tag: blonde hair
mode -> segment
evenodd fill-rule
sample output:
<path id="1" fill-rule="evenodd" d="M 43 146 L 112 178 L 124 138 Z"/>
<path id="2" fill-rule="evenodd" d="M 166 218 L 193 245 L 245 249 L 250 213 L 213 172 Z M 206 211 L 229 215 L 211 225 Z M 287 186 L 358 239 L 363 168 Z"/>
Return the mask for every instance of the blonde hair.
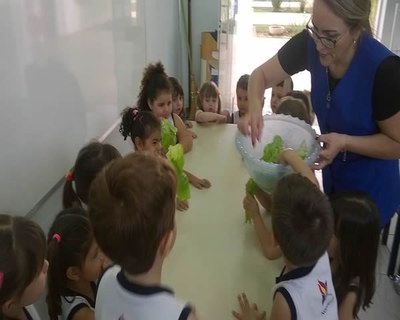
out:
<path id="1" fill-rule="evenodd" d="M 368 34 L 372 36 L 372 30 L 370 22 L 371 2 L 370 0 L 323 0 L 326 5 L 332 10 L 335 15 L 339 17 L 348 25 L 350 29 L 355 30 L 353 29 L 361 28 L 367 32 Z"/>
<path id="2" fill-rule="evenodd" d="M 202 103 L 203 99 L 206 98 L 212 97 L 213 98 L 218 98 L 218 109 L 217 111 L 219 115 L 221 111 L 221 104 L 220 93 L 218 88 L 216 84 L 212 81 L 204 82 L 200 89 L 197 99 L 197 105 L 200 110 L 204 111 Z"/>

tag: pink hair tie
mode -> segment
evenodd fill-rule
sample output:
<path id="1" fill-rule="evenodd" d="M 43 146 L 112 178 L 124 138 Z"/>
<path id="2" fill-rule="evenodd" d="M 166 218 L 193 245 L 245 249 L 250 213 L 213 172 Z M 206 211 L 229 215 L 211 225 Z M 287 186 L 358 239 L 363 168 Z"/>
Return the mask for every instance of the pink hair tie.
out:
<path id="1" fill-rule="evenodd" d="M 2 288 L 4 279 L 4 273 L 2 272 L 0 272 L 0 290 Z"/>
<path id="2" fill-rule="evenodd" d="M 61 238 L 60 234 L 56 233 L 55 233 L 52 238 L 52 239 L 57 240 L 55 241 L 59 244 L 61 242 Z"/>

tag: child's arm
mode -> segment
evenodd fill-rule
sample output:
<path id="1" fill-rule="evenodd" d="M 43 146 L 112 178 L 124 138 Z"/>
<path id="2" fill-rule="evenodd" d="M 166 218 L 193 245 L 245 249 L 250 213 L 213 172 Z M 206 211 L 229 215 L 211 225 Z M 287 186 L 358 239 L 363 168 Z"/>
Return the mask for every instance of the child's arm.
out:
<path id="1" fill-rule="evenodd" d="M 354 319 L 353 314 L 353 310 L 356 304 L 357 300 L 357 293 L 353 291 L 349 291 L 345 296 L 343 300 L 339 306 L 339 320 L 352 320 Z"/>
<path id="2" fill-rule="evenodd" d="M 255 196 L 256 198 L 265 209 L 269 212 L 271 211 L 272 203 L 272 198 L 270 193 L 266 192 L 261 189 L 256 185 L 256 189 Z"/>
<path id="3" fill-rule="evenodd" d="M 201 179 L 189 172 L 185 170 L 183 170 L 185 174 L 186 174 L 188 178 L 190 183 L 195 187 L 199 189 L 208 188 L 212 185 L 211 184 L 208 179 Z"/>
<path id="4" fill-rule="evenodd" d="M 243 205 L 245 212 L 251 216 L 254 226 L 255 231 L 258 239 L 261 245 L 263 253 L 266 258 L 271 260 L 279 258 L 282 254 L 280 248 L 274 244 L 273 234 L 269 228 L 267 228 L 262 218 L 260 213 L 258 204 L 255 198 L 248 194 L 247 193 L 243 201 Z"/>
<path id="5" fill-rule="evenodd" d="M 178 115 L 174 114 L 171 115 L 175 118 L 174 119 L 175 126 L 177 129 L 177 137 L 178 143 L 180 143 L 183 147 L 184 153 L 185 153 L 189 152 L 192 148 L 193 143 L 193 139 L 192 135 L 186 127 L 182 120 Z"/>
<path id="6" fill-rule="evenodd" d="M 72 320 L 95 320 L 95 314 L 93 310 L 92 310 L 88 307 L 84 307 L 75 313 L 75 314 L 72 318 Z"/>
<path id="7" fill-rule="evenodd" d="M 225 116 L 226 120 L 226 123 L 231 123 L 231 116 L 229 111 L 227 110 L 223 110 L 222 112 L 221 110 L 221 115 Z"/>
<path id="8" fill-rule="evenodd" d="M 307 178 L 313 183 L 317 186 L 319 187 L 319 183 L 310 167 L 304 162 L 294 150 L 290 149 L 286 149 L 281 153 L 280 158 L 281 163 L 287 164 L 291 166 L 295 172 L 296 172 L 302 175 Z"/>
<path id="9" fill-rule="evenodd" d="M 270 320 L 288 320 L 293 319 L 290 310 L 289 306 L 286 300 L 282 294 L 278 291 L 275 295 L 273 302 L 271 311 Z"/>
<path id="10" fill-rule="evenodd" d="M 195 118 L 196 122 L 201 123 L 215 122 L 218 123 L 226 123 L 227 121 L 227 117 L 224 115 L 216 113 L 210 112 L 198 111 Z"/>

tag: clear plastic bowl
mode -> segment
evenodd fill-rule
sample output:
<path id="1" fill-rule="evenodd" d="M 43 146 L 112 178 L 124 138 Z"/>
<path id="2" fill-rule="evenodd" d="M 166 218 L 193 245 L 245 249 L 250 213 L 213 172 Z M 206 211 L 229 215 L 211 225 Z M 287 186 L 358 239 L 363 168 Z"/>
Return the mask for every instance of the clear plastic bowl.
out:
<path id="1" fill-rule="evenodd" d="M 269 163 L 259 159 L 262 157 L 265 145 L 271 142 L 276 135 L 280 135 L 283 140 L 286 148 L 291 148 L 295 150 L 299 149 L 303 141 L 307 148 L 307 157 L 303 160 L 309 165 L 313 164 L 317 159 L 321 149 L 319 144 L 316 139 L 317 135 L 312 127 L 300 119 L 281 114 L 264 115 L 264 126 L 260 141 L 253 147 L 249 136 L 244 135 L 238 131 L 236 138 L 236 146 L 243 159 L 250 176 L 256 183 L 259 187 L 265 191 L 272 192 L 280 178 L 293 172 L 290 167 L 280 164 Z"/>

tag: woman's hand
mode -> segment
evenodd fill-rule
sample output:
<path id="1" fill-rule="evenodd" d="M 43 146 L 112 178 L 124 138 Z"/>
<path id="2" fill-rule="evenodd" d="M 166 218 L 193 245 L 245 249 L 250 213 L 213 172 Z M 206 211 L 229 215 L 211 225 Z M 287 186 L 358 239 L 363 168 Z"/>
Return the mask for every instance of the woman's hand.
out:
<path id="1" fill-rule="evenodd" d="M 313 169 L 322 169 L 326 166 L 332 163 L 332 162 L 339 152 L 346 151 L 346 141 L 347 137 L 345 134 L 331 133 L 323 134 L 318 137 L 318 141 L 323 144 L 323 148 L 319 156 L 318 163 L 314 165 Z"/>
<path id="2" fill-rule="evenodd" d="M 265 311 L 261 313 L 258 310 L 258 306 L 254 303 L 251 307 L 248 301 L 247 297 L 245 293 L 243 293 L 238 296 L 238 300 L 240 307 L 240 312 L 232 311 L 233 316 L 237 319 L 240 320 L 266 320 L 266 313 Z"/>
<path id="3" fill-rule="evenodd" d="M 238 125 L 239 130 L 245 135 L 251 135 L 252 142 L 253 146 L 254 146 L 256 142 L 260 140 L 261 135 L 264 123 L 261 109 L 259 110 L 251 111 L 247 113 L 247 114 L 240 118 Z"/>

